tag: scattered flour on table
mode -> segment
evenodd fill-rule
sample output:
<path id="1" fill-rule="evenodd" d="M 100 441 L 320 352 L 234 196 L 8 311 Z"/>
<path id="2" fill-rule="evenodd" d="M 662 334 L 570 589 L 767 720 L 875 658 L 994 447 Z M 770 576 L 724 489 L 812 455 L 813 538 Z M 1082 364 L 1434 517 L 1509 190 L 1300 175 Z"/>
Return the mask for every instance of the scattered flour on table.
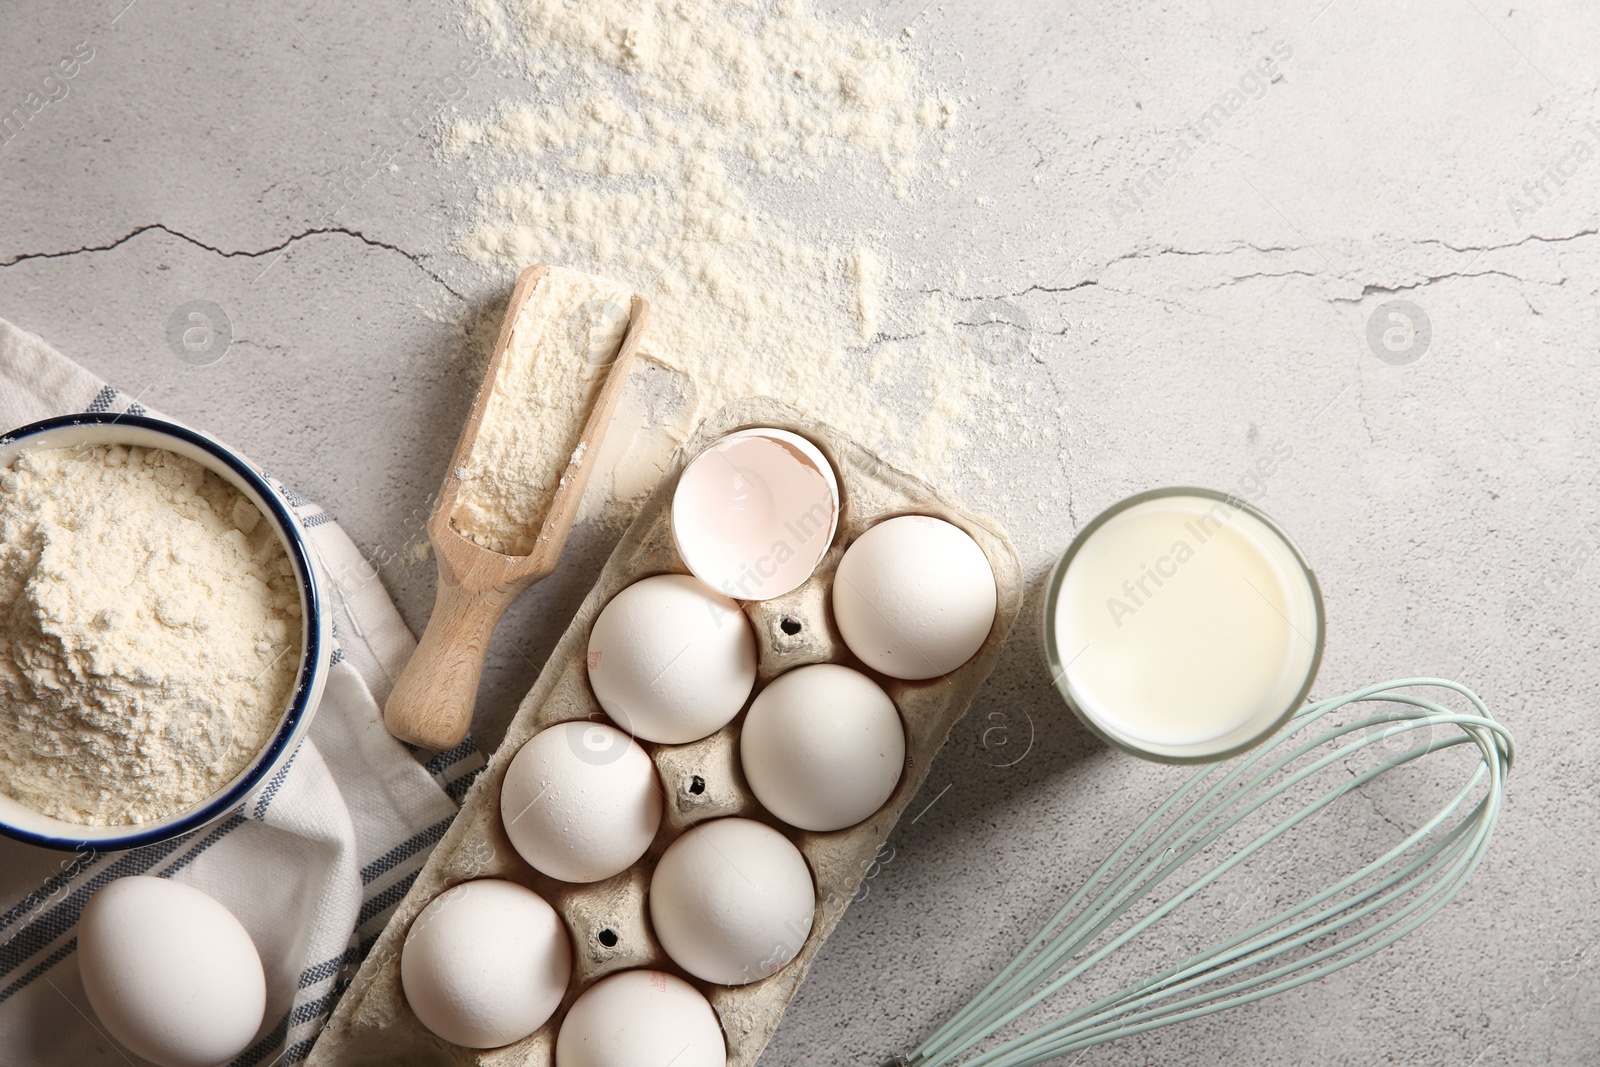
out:
<path id="1" fill-rule="evenodd" d="M 642 353 L 691 380 L 693 396 L 682 427 L 653 427 L 678 436 L 731 400 L 753 395 L 773 396 L 842 429 L 897 463 L 931 477 L 959 469 L 979 402 L 994 393 L 991 365 L 955 328 L 963 308 L 914 267 L 900 268 L 859 225 L 829 232 L 823 219 L 836 209 L 874 219 L 903 218 L 919 189 L 944 184 L 956 104 L 924 84 L 903 42 L 889 42 L 867 25 L 819 16 L 798 0 L 767 4 L 736 0 L 463 1 L 481 39 L 525 72 L 528 98 L 503 100 L 487 113 L 463 118 L 447 128 L 440 153 L 480 190 L 461 225 L 461 247 L 469 257 L 505 278 L 534 262 L 560 263 L 616 277 L 653 301 Z M 774 204 L 799 192 L 818 207 L 790 219 Z M 890 392 L 922 399 L 920 404 L 888 403 Z"/>
<path id="2" fill-rule="evenodd" d="M 77 824 L 118 825 L 152 822 L 207 798 L 243 770 L 282 718 L 300 665 L 301 605 L 292 566 L 271 525 L 239 490 L 193 461 L 161 449 L 98 446 L 25 452 L 0 474 L 0 790 L 38 812 Z"/>
<path id="3" fill-rule="evenodd" d="M 507 555 L 524 556 L 532 552 L 554 496 L 569 467 L 583 463 L 579 442 L 587 415 L 617 353 L 629 325 L 632 290 L 626 286 L 566 268 L 552 267 L 538 284 L 518 315 L 488 399 L 471 454 L 460 473 L 461 483 L 451 521 L 459 532 L 478 545 Z"/>

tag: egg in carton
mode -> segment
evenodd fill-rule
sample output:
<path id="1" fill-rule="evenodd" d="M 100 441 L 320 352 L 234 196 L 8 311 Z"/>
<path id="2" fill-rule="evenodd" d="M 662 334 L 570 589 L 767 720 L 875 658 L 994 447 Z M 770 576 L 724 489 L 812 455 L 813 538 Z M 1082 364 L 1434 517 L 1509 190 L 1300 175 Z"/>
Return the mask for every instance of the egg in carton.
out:
<path id="1" fill-rule="evenodd" d="M 1023 599 L 1023 580 L 1015 548 L 996 524 L 945 501 L 926 483 L 894 468 L 842 434 L 770 399 L 737 402 L 708 419 L 674 463 L 619 543 L 513 720 L 502 743 L 463 800 L 461 811 L 398 907 L 321 1034 L 308 1062 L 314 1066 L 395 1064 L 543 1067 L 553 1064 L 556 1035 L 572 1002 L 601 978 L 624 970 L 650 968 L 683 977 L 707 997 L 722 1025 L 729 1067 L 754 1066 L 817 953 L 872 867 L 887 837 L 926 777 L 933 758 L 993 667 Z M 640 742 L 653 760 L 666 800 L 659 830 L 643 858 L 618 875 L 585 885 L 560 881 L 536 871 L 516 852 L 503 827 L 499 801 L 507 767 L 526 741 L 549 726 L 574 720 L 606 721 L 586 671 L 589 636 L 594 620 L 617 593 L 647 576 L 688 571 L 674 544 L 671 517 L 674 488 L 688 460 L 728 433 L 751 427 L 776 427 L 804 436 L 821 449 L 840 479 L 840 522 L 832 545 L 808 580 L 782 597 L 740 604 L 754 630 L 758 655 L 756 695 L 779 674 L 809 664 L 840 663 L 870 675 L 894 701 L 905 731 L 905 767 L 889 800 L 864 822 L 834 832 L 808 832 L 785 824 L 764 809 L 742 777 L 738 736 L 751 700 L 730 723 L 702 740 L 674 745 Z M 428 1030 L 406 1004 L 398 966 L 407 931 L 421 910 L 450 887 L 480 878 L 500 878 L 525 886 L 548 900 L 567 927 L 573 949 L 572 976 L 560 1007 L 537 1032 L 508 1046 L 484 1050 L 451 1045 Z M 746 985 L 719 986 L 691 976 L 667 957 L 651 929 L 647 896 L 652 872 L 666 848 L 689 828 L 729 815 L 756 820 L 783 833 L 805 858 L 816 888 L 812 932 L 791 962 L 769 977 Z M 976 540 L 994 573 L 997 598 L 994 623 L 976 654 L 950 673 L 927 681 L 904 681 L 873 672 L 853 656 L 839 634 L 830 607 L 832 579 L 846 548 L 872 526 L 894 516 L 929 515 L 952 523 Z"/>

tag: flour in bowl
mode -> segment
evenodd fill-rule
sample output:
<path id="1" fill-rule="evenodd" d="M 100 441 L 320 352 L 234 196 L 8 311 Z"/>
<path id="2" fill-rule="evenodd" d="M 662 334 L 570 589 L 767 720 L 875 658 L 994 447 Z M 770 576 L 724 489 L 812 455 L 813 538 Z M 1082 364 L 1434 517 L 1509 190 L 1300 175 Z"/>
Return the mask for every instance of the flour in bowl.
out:
<path id="1" fill-rule="evenodd" d="M 298 582 L 283 546 L 256 506 L 229 483 L 196 462 L 161 449 L 99 446 L 25 452 L 0 473 L 0 791 L 39 813 L 80 825 L 127 825 L 156 821 L 209 797 L 244 770 L 283 716 L 300 666 L 301 610 Z"/>

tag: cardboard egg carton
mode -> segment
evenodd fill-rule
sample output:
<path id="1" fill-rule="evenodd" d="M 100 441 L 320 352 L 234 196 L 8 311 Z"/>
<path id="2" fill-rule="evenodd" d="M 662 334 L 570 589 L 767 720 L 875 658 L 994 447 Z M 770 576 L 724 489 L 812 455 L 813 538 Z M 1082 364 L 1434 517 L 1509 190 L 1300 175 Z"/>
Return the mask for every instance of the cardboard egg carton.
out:
<path id="1" fill-rule="evenodd" d="M 845 436 L 769 399 L 752 399 L 732 404 L 707 421 L 677 459 L 620 542 L 518 711 L 501 746 L 463 800 L 461 812 L 404 898 L 324 1030 L 310 1058 L 312 1067 L 379 1064 L 549 1067 L 560 1023 L 573 1000 L 601 977 L 630 968 L 653 968 L 678 974 L 704 993 L 717 1012 L 727 1041 L 729 1067 L 753 1067 L 823 942 L 842 916 L 892 829 L 922 784 L 933 758 L 991 670 L 1023 599 L 1023 579 L 1015 549 L 997 525 L 941 499 L 929 485 L 891 467 Z M 629 870 L 601 882 L 579 885 L 548 878 L 523 861 L 504 833 L 499 807 L 502 779 L 511 760 L 529 738 L 550 725 L 571 720 L 605 720 L 586 676 L 589 628 L 602 608 L 623 588 L 648 576 L 687 570 L 674 547 L 669 515 L 676 481 L 687 460 L 727 433 L 756 425 L 789 429 L 814 441 L 840 475 L 841 512 L 835 541 L 810 580 L 781 598 L 742 604 L 756 634 L 759 662 L 757 690 L 779 674 L 804 664 L 845 663 L 877 680 L 896 703 L 906 731 L 906 766 L 888 802 L 869 819 L 845 830 L 823 833 L 796 830 L 764 811 L 743 779 L 737 751 L 744 712 L 707 739 L 679 746 L 640 742 L 655 762 L 666 800 L 661 828 L 646 855 Z M 427 1030 L 405 1004 L 399 973 L 399 956 L 412 919 L 440 893 L 466 880 L 503 878 L 531 888 L 551 903 L 567 925 L 573 945 L 573 976 L 563 1003 L 546 1026 L 520 1042 L 489 1051 L 450 1045 Z M 720 987 L 689 976 L 669 960 L 651 932 L 646 896 L 653 866 L 673 839 L 700 821 L 727 816 L 752 818 L 776 827 L 798 846 L 813 874 L 818 897 L 812 933 L 793 962 L 769 978 L 742 987 Z M 830 613 L 829 590 L 843 550 L 873 524 L 902 514 L 927 514 L 950 521 L 972 535 L 988 557 L 998 586 L 997 614 L 990 635 L 972 659 L 945 677 L 917 683 L 888 678 L 866 669 L 844 646 Z"/>

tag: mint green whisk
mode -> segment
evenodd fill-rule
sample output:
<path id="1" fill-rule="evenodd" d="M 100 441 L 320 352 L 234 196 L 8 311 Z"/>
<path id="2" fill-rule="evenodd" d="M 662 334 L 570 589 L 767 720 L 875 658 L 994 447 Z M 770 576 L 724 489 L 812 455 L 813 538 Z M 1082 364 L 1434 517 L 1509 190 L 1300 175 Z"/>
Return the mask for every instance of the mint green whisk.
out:
<path id="1" fill-rule="evenodd" d="M 907 1067 L 1029 1067 L 1105 1042 L 1243 1005 L 1315 980 L 1376 953 L 1420 926 L 1453 899 L 1483 857 L 1498 819 L 1514 741 L 1474 692 L 1451 680 L 1421 678 L 1392 681 L 1305 706 L 1276 737 L 1246 757 L 1204 767 L 1135 830 L 982 992 L 898 1063 Z M 973 1051 L 1039 1005 L 1067 992 L 1089 969 L 1255 854 L 1371 779 L 1429 754 L 1462 745 L 1476 746 L 1478 758 L 1464 787 L 1432 818 L 1372 862 L 1284 911 L 1161 972 L 975 1055 Z M 1333 775 L 1336 783 L 1218 863 L 1201 853 L 1267 804 L 1293 802 L 1299 789 L 1314 789 Z M 1397 737 L 1412 746 L 1352 776 L 1344 761 L 1370 746 L 1390 744 Z M 1153 894 L 1161 894 L 1152 911 L 1096 947 L 1095 941 Z M 1368 717 L 1334 727 L 1321 720 L 1349 705 L 1371 705 Z M 1414 691 L 1441 689 L 1465 699 L 1471 708 L 1460 712 Z M 1171 887 L 1167 880 L 1188 866 L 1189 880 Z"/>

